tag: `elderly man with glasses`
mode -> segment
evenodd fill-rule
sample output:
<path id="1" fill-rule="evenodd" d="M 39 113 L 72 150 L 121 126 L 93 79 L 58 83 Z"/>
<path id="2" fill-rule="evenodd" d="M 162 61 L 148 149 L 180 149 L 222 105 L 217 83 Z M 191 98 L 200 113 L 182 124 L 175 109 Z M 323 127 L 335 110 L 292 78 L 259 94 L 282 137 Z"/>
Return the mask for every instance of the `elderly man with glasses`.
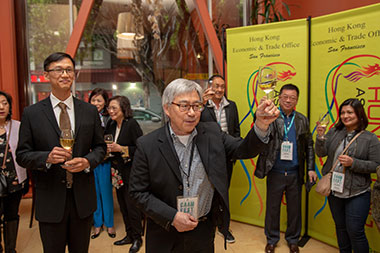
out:
<path id="1" fill-rule="evenodd" d="M 314 170 L 314 153 L 312 136 L 310 132 L 308 119 L 303 115 L 295 110 L 298 101 L 299 93 L 298 87 L 292 84 L 286 84 L 280 88 L 279 100 L 281 116 L 276 119 L 270 126 L 271 138 L 267 152 L 262 152 L 259 157 L 255 174 L 258 178 L 263 178 L 267 175 L 267 191 L 265 225 L 265 234 L 267 238 L 267 244 L 264 251 L 268 253 L 273 253 L 280 236 L 280 215 L 281 201 L 284 193 L 285 193 L 287 205 L 287 229 L 285 234 L 285 238 L 289 246 L 290 252 L 299 252 L 298 243 L 301 231 L 301 190 L 305 175 L 305 160 L 307 163 L 308 184 L 316 181 L 317 176 Z"/>
<path id="2" fill-rule="evenodd" d="M 163 94 L 162 101 L 163 108 L 168 121 L 165 126 L 149 134 L 138 139 L 136 151 L 130 177 L 129 190 L 138 207 L 147 215 L 146 252 L 214 252 L 215 227 L 220 223 L 222 228 L 222 233 L 226 236 L 229 219 L 228 198 L 228 181 L 225 156 L 233 159 L 242 159 L 254 157 L 260 152 L 266 149 L 269 134 L 268 127 L 279 115 L 279 111 L 270 100 L 264 101 L 258 106 L 258 116 L 255 124 L 245 139 L 235 138 L 221 131 L 216 122 L 199 122 L 203 108 L 202 97 L 202 89 L 197 83 L 184 79 L 176 79 L 167 86 Z"/>

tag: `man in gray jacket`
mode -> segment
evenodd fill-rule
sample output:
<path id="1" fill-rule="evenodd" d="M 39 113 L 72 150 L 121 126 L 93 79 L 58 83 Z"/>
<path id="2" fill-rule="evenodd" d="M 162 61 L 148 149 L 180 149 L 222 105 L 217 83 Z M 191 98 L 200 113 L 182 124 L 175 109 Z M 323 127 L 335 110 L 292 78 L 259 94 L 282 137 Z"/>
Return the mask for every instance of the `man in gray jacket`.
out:
<path id="1" fill-rule="evenodd" d="M 280 214 L 281 202 L 284 191 L 285 192 L 287 207 L 287 229 L 285 235 L 287 241 L 291 252 L 299 252 L 298 243 L 301 231 L 302 218 L 301 211 L 301 196 L 305 173 L 305 160 L 307 164 L 308 179 L 312 182 L 317 180 L 317 176 L 314 170 L 314 153 L 312 136 L 310 132 L 308 119 L 300 113 L 294 110 L 297 104 L 299 95 L 299 91 L 298 87 L 292 84 L 285 84 L 280 91 L 279 100 L 281 117 L 279 117 L 270 125 L 271 139 L 268 149 L 262 153 L 259 157 L 255 174 L 259 178 L 263 178 L 267 175 L 267 194 L 266 205 L 265 232 L 267 239 L 267 244 L 265 248 L 265 252 L 273 252 L 276 245 L 279 240 L 280 232 Z"/>

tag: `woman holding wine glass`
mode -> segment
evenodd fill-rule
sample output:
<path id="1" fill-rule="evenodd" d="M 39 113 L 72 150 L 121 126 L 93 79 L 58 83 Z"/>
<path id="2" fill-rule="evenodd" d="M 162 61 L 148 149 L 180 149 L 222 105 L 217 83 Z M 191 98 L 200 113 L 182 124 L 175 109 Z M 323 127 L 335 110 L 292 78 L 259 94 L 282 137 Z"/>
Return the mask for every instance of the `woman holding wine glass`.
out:
<path id="1" fill-rule="evenodd" d="M 114 226 L 114 217 L 113 200 L 111 178 L 111 165 L 109 161 L 105 161 L 96 167 L 94 171 L 96 191 L 97 195 L 97 209 L 94 213 L 94 231 L 91 236 L 91 240 L 97 238 L 101 233 L 103 224 L 107 227 L 107 231 L 110 238 L 115 238 L 116 234 Z M 96 106 L 101 120 L 102 126 L 104 129 L 109 119 L 107 108 L 108 99 L 108 94 L 105 89 L 99 88 L 95 88 L 91 93 L 89 99 L 90 103 Z"/>
<path id="2" fill-rule="evenodd" d="M 18 141 L 20 122 L 16 120 L 11 119 L 12 113 L 12 99 L 10 95 L 4 92 L 0 91 L 0 174 L 1 172 L 0 203 L 2 211 L 0 216 L 4 215 L 3 220 L 3 229 L 5 252 L 15 252 L 19 221 L 19 207 L 22 196 L 24 194 L 28 191 L 28 186 L 27 173 L 25 168 L 20 167 L 16 161 L 16 150 Z M 3 252 L 3 249 L 0 242 L 0 252 Z"/>
<path id="3" fill-rule="evenodd" d="M 351 98 L 344 101 L 339 108 L 339 122 L 324 135 L 326 128 L 323 121 L 317 123 L 317 135 L 315 147 L 316 153 L 319 157 L 327 156 L 327 159 L 322 169 L 322 174 L 332 173 L 331 189 L 331 193 L 328 197 L 328 201 L 333 218 L 335 223 L 336 231 L 340 252 L 369 252 L 369 247 L 364 228 L 368 215 L 370 207 L 370 199 L 371 173 L 376 173 L 376 167 L 380 165 L 380 143 L 376 135 L 366 130 L 368 124 L 368 120 L 363 107 L 359 100 Z M 347 152 L 341 152 L 347 147 Z"/>
<path id="4" fill-rule="evenodd" d="M 116 189 L 117 197 L 125 226 L 126 236 L 122 239 L 113 243 L 116 245 L 133 244 L 128 252 L 133 253 L 138 251 L 142 244 L 142 233 L 143 233 L 141 212 L 137 208 L 130 198 L 128 191 L 128 186 L 130 171 L 131 171 L 132 161 L 136 147 L 136 142 L 138 137 L 142 136 L 143 133 L 137 121 L 133 119 L 133 117 L 129 99 L 124 96 L 114 96 L 109 101 L 108 109 L 111 119 L 106 126 L 105 134 L 112 134 L 114 137 L 114 142 L 111 144 L 107 144 L 108 151 L 115 157 L 111 157 L 112 163 L 112 167 L 116 169 L 121 175 L 124 184 L 119 188 Z"/>

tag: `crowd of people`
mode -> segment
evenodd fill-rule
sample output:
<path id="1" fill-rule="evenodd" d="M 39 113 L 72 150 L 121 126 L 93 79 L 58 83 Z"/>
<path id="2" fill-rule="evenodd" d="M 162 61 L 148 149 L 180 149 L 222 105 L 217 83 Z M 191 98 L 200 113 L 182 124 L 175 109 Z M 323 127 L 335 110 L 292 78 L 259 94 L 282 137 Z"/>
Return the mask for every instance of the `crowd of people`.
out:
<path id="1" fill-rule="evenodd" d="M 225 237 L 225 243 L 234 243 L 235 239 L 229 227 L 230 220 L 228 191 L 234 163 L 237 159 L 258 158 L 255 176 L 266 179 L 267 185 L 265 224 L 266 245 L 265 252 L 274 252 L 280 237 L 280 207 L 283 194 L 287 201 L 287 227 L 285 236 L 290 252 L 299 252 L 298 243 L 302 227 L 301 202 L 302 185 L 306 182 L 311 185 L 318 181 L 314 166 L 315 156 L 328 157 L 322 169 L 323 176 L 332 172 L 332 178 L 343 175 L 343 181 L 333 180 L 328 202 L 335 224 L 340 252 L 370 252 L 364 228 L 370 207 L 371 195 L 374 202 L 372 214 L 380 230 L 380 143 L 376 135 L 366 130 L 369 123 L 363 107 L 358 99 L 347 99 L 339 106 L 339 122 L 326 133 L 326 126 L 317 123 L 317 135 L 315 145 L 311 134 L 309 120 L 295 109 L 300 94 L 297 86 L 290 84 L 282 86 L 279 95 L 279 107 L 264 97 L 257 106 L 253 127 L 243 139 L 240 135 L 239 119 L 236 103 L 225 97 L 225 79 L 219 75 L 212 76 L 205 92 L 197 82 L 184 79 L 177 79 L 168 84 L 162 95 L 162 106 L 167 121 L 162 127 L 144 136 L 139 124 L 133 117 L 130 101 L 124 96 L 109 97 L 106 90 L 98 88 L 91 92 L 88 103 L 77 99 L 70 93 L 75 76 L 75 61 L 67 53 L 53 53 L 44 61 L 44 74 L 51 86 L 51 93 L 49 97 L 24 109 L 20 122 L 12 119 L 12 97 L 0 90 L 0 208 L 3 218 L 4 252 L 15 252 L 19 219 L 18 210 L 22 195 L 28 191 L 28 180 L 26 168 L 31 171 L 35 189 L 36 216 L 44 252 L 64 253 L 67 247 L 70 252 L 88 252 L 90 240 L 98 237 L 105 227 L 109 237 L 116 238 L 113 211 L 113 186 L 124 222 L 126 235 L 113 243 L 120 246 L 130 244 L 129 253 L 138 252 L 142 246 L 143 222 L 146 218 L 145 252 L 214 252 L 214 240 L 216 231 Z M 62 145 L 63 131 L 72 131 L 71 146 Z M 379 175 L 371 193 L 371 172 Z"/>

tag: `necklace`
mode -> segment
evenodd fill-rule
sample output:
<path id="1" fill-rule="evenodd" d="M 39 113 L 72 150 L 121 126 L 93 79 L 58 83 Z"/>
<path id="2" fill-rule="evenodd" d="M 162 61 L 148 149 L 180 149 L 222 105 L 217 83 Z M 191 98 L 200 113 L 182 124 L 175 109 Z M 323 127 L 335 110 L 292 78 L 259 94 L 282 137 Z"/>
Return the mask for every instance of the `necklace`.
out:
<path id="1" fill-rule="evenodd" d="M 3 125 L 0 125 L 0 129 L 5 129 L 6 125 L 6 121 Z"/>

